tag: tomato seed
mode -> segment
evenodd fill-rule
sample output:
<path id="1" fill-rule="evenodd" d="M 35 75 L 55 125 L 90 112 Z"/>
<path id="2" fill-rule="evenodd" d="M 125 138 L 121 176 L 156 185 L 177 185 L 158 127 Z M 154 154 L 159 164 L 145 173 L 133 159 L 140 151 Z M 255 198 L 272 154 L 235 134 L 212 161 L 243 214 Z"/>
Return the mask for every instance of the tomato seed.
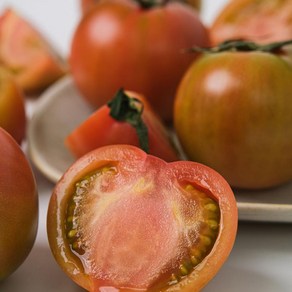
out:
<path id="1" fill-rule="evenodd" d="M 189 183 L 183 185 L 183 189 L 187 192 L 186 196 L 193 199 L 201 208 L 203 214 L 202 215 L 204 219 L 201 223 L 198 238 L 190 249 L 188 257 L 184 259 L 182 263 L 180 264 L 177 272 L 172 274 L 168 284 L 171 285 L 179 282 L 183 277 L 188 275 L 197 265 L 199 265 L 212 249 L 217 237 L 219 228 L 220 220 L 220 215 L 218 203 L 202 191 L 195 188 L 195 186 Z"/>

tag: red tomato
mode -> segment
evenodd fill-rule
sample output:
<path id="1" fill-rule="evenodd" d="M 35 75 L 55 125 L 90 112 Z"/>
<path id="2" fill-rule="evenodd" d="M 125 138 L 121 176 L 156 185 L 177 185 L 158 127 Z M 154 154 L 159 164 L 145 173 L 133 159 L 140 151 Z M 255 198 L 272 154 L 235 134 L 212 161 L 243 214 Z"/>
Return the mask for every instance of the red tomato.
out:
<path id="1" fill-rule="evenodd" d="M 292 65 L 285 61 L 280 55 L 274 54 L 266 47 L 266 52 L 258 50 L 248 50 L 248 46 L 235 42 L 231 45 L 230 50 L 212 53 L 207 53 L 191 66 L 183 78 L 178 90 L 175 106 L 175 128 L 180 142 L 189 159 L 203 163 L 213 168 L 223 175 L 232 186 L 242 188 L 266 188 L 279 185 L 292 179 L 292 154 L 290 150 L 292 146 L 292 103 L 290 98 L 292 90 Z M 232 46 L 237 43 L 238 47 Z"/>
<path id="2" fill-rule="evenodd" d="M 237 210 L 234 196 L 228 184 L 218 173 L 203 165 L 188 161 L 180 161 L 168 163 L 152 155 L 148 155 L 138 147 L 127 145 L 112 145 L 99 148 L 85 155 L 72 165 L 57 184 L 50 201 L 47 218 L 47 227 L 50 246 L 57 262 L 63 269 L 77 284 L 90 291 L 102 291 L 106 289 L 113 291 L 176 291 L 184 291 L 195 292 L 200 290 L 218 271 L 230 253 L 234 242 L 237 226 Z"/>
<path id="3" fill-rule="evenodd" d="M 0 257 L 1 261 L 0 270 L 0 281 L 7 277 L 18 268 L 28 255 L 34 243 L 37 231 L 38 215 L 38 197 L 36 184 L 33 173 L 27 160 L 24 154 L 19 146 L 11 136 L 0 127 L 0 151 L 1 155 L 0 164 L 0 212 L 1 216 L 0 225 Z"/>
<path id="4" fill-rule="evenodd" d="M 22 92 L 12 76 L 9 72 L 0 65 L 0 127 L 4 128 L 7 132 L 11 134 L 18 143 L 21 143 L 25 136 L 26 128 L 26 114 L 25 110 L 24 97 Z"/>
<path id="5" fill-rule="evenodd" d="M 39 92 L 51 84 L 66 73 L 66 65 L 57 54 L 55 50 L 34 27 L 12 9 L 6 9 L 0 18 L 0 62 L 10 70 L 23 90 L 28 94 Z"/>
<path id="6" fill-rule="evenodd" d="M 168 121 L 172 119 L 173 103 L 176 88 L 180 79 L 187 68 L 196 56 L 182 51 L 194 45 L 205 46 L 209 44 L 207 32 L 200 20 L 195 10 L 181 3 L 170 3 L 149 8 L 142 8 L 137 2 L 129 0 L 100 1 L 86 14 L 77 27 L 72 42 L 70 56 L 70 62 L 73 79 L 84 98 L 96 107 L 100 107 L 113 97 L 118 88 L 124 88 L 141 93 L 148 98 L 153 108 L 163 119 Z"/>
<path id="7" fill-rule="evenodd" d="M 262 43 L 267 43 L 275 41 L 282 41 L 292 38 L 292 22 L 291 18 L 292 12 L 292 0 L 234 0 L 228 2 L 228 3 L 217 17 L 211 27 L 210 33 L 213 43 L 220 43 L 226 40 L 233 39 L 237 39 L 241 38 L 251 40 Z"/>
<path id="8" fill-rule="evenodd" d="M 75 156 L 79 157 L 96 148 L 107 145 L 116 144 L 128 144 L 136 146 L 143 146 L 143 140 L 140 144 L 138 132 L 143 131 L 143 127 L 136 130 L 126 119 L 119 120 L 110 114 L 114 104 L 102 106 L 80 125 L 66 138 L 65 143 Z M 132 92 L 127 92 L 119 91 L 113 101 L 116 105 L 121 103 L 121 97 L 125 104 L 119 112 L 123 115 L 132 117 L 134 110 L 136 124 L 140 118 L 146 127 L 146 131 L 141 138 L 147 143 L 146 147 L 148 152 L 161 158 L 166 161 L 173 161 L 178 160 L 178 153 L 170 142 L 170 138 L 166 129 L 158 117 L 153 111 L 143 96 Z"/>

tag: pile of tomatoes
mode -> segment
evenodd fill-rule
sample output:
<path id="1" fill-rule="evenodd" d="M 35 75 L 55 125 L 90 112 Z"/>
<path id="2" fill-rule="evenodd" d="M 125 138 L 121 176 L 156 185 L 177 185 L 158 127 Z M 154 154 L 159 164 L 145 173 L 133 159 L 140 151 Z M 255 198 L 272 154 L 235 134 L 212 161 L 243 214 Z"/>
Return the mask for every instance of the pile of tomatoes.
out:
<path id="1" fill-rule="evenodd" d="M 176 2 L 172 1 L 122 0 L 81 1 L 82 15 L 73 36 L 67 65 L 49 54 L 40 35 L 29 27 L 21 35 L 23 41 L 27 35 L 33 35 L 40 45 L 38 51 L 18 60 L 37 60 L 41 67 L 30 69 L 26 62 L 19 64 L 25 69 L 17 71 L 9 61 L 14 52 L 4 48 L 0 52 L 0 60 L 6 67 L 0 75 L 6 85 L 0 90 L 1 98 L 13 96 L 17 120 L 0 102 L 0 126 L 6 130 L 0 130 L 1 152 L 7 153 L 0 162 L 0 208 L 5 220 L 0 223 L 0 233 L 6 236 L 0 243 L 0 256 L 4 255 L 17 232 L 23 241 L 18 257 L 0 272 L 0 280 L 11 274 L 26 257 L 33 245 L 37 223 L 37 197 L 34 176 L 19 145 L 25 136 L 25 112 L 23 98 L 29 87 L 24 88 L 24 84 L 33 84 L 44 70 L 48 70 L 50 79 L 40 78 L 34 88 L 44 88 L 68 71 L 85 102 L 92 106 L 93 114 L 67 136 L 64 142 L 76 159 L 56 185 L 49 204 L 47 221 L 48 239 L 53 255 L 66 274 L 82 287 L 90 291 L 131 291 L 139 289 L 143 291 L 199 291 L 214 277 L 231 252 L 237 229 L 237 207 L 232 188 L 258 189 L 274 187 L 292 180 L 292 104 L 290 96 L 292 92 L 292 44 L 291 1 L 270 1 L 234 0 L 229 2 L 211 26 L 207 27 L 200 19 L 200 1 Z M 27 208 L 16 207 L 17 214 L 9 213 L 9 205 L 18 203 Z M 19 20 L 11 11 L 8 27 Z M 18 187 L 11 192 L 12 178 L 18 182 Z M 12 217 L 21 220 L 22 224 L 10 221 Z M 0 40 L 4 39 L 0 21 Z"/>

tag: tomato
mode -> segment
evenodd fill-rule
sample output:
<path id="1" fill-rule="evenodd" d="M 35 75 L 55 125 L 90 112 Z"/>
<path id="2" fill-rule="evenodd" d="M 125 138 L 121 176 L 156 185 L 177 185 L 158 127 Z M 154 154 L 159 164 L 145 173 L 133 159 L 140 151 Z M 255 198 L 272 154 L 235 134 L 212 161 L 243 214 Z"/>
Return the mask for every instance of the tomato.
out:
<path id="1" fill-rule="evenodd" d="M 218 271 L 230 253 L 235 239 L 237 227 L 237 210 L 235 198 L 230 187 L 223 177 L 213 170 L 203 165 L 188 161 L 179 161 L 167 163 L 159 158 L 147 154 L 139 148 L 129 145 L 111 145 L 99 148 L 83 156 L 69 168 L 57 184 L 50 200 L 47 217 L 47 228 L 50 247 L 57 262 L 63 269 L 77 284 L 90 291 L 138 291 L 199 291 Z"/>
<path id="2" fill-rule="evenodd" d="M 182 80 L 178 90 L 175 105 L 175 127 L 180 143 L 188 158 L 208 165 L 223 175 L 232 186 L 240 188 L 255 189 L 277 186 L 292 179 L 292 154 L 290 150 L 292 146 L 292 104 L 290 98 L 292 90 L 292 66 L 280 55 L 272 51 L 279 51 L 284 44 L 276 44 L 261 46 L 247 42 L 230 42 L 222 45 L 220 50 L 213 49 L 213 53 L 206 53 L 195 63 L 188 70 Z"/>
<path id="3" fill-rule="evenodd" d="M 74 34 L 70 50 L 69 62 L 73 79 L 82 95 L 87 101 L 97 108 L 108 102 L 119 88 L 123 88 L 140 93 L 147 97 L 154 110 L 166 121 L 171 121 L 175 91 L 181 77 L 196 56 L 183 51 L 194 45 L 205 46 L 209 44 L 207 31 L 201 22 L 195 10 L 181 3 L 172 3 L 146 8 L 141 7 L 137 2 L 129 0 L 99 1 L 82 19 L 78 25 Z"/>
<path id="4" fill-rule="evenodd" d="M 94 4 L 101 0 L 80 0 L 80 4 L 81 10 L 83 14 L 85 13 L 94 6 Z M 199 9 L 201 8 L 201 0 L 188 0 L 184 1 L 181 1 L 187 3 L 194 7 L 194 8 Z"/>
<path id="5" fill-rule="evenodd" d="M 210 32 L 213 43 L 219 43 L 226 40 L 233 39 L 237 39 L 241 38 L 255 41 L 261 43 L 268 43 L 270 42 L 287 40 L 292 38 L 292 21 L 291 17 L 292 11 L 292 0 L 234 0 L 228 2 L 228 3 L 217 17 L 211 27 Z"/>
<path id="6" fill-rule="evenodd" d="M 0 64 L 0 127 L 4 128 L 8 132 L 13 136 L 16 141 L 20 144 L 25 136 L 26 128 L 26 115 L 23 92 L 15 81 L 12 75 L 4 68 Z"/>
<path id="7" fill-rule="evenodd" d="M 0 63 L 7 67 L 15 77 L 17 81 L 26 94 L 34 94 L 41 91 L 65 74 L 67 70 L 66 67 L 65 62 L 58 56 L 56 51 L 30 23 L 15 11 L 12 9 L 6 9 L 0 17 Z"/>
<path id="8" fill-rule="evenodd" d="M 36 184 L 32 170 L 26 157 L 19 146 L 11 136 L 4 130 L 0 127 L 0 148 L 1 152 L 0 167 L 0 212 L 1 216 L 0 225 L 0 257 L 1 261 L 0 270 L 0 281 L 6 278 L 18 268 L 27 257 L 34 243 L 37 231 L 38 217 L 38 197 Z"/>
<path id="9" fill-rule="evenodd" d="M 166 128 L 162 123 L 157 115 L 153 111 L 145 98 L 139 94 L 132 92 L 127 92 L 120 90 L 109 104 L 103 106 L 97 110 L 71 133 L 66 138 L 65 143 L 75 156 L 79 157 L 96 148 L 107 145 L 114 144 L 129 144 L 139 146 L 146 151 L 167 161 L 173 161 L 178 160 L 178 153 L 171 142 L 170 137 Z M 117 110 L 117 113 L 112 112 Z"/>

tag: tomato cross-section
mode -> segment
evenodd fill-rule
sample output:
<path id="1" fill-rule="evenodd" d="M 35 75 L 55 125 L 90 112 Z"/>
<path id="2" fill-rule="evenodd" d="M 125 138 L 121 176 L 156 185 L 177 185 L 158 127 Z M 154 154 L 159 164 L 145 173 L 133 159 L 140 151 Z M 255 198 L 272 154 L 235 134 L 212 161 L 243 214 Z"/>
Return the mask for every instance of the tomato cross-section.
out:
<path id="1" fill-rule="evenodd" d="M 170 291 L 178 288 L 182 291 L 199 291 L 217 272 L 230 253 L 236 235 L 237 219 L 237 211 L 235 199 L 229 185 L 218 173 L 207 167 L 197 163 L 184 161 L 168 163 L 154 156 L 149 155 L 134 146 L 124 145 L 113 145 L 100 148 L 84 156 L 72 165 L 57 185 L 52 196 L 48 212 L 48 236 L 51 248 L 57 261 L 68 275 L 81 286 L 90 291 L 102 291 L 105 287 L 122 291 L 129 291 L 139 289 L 143 291 Z"/>

